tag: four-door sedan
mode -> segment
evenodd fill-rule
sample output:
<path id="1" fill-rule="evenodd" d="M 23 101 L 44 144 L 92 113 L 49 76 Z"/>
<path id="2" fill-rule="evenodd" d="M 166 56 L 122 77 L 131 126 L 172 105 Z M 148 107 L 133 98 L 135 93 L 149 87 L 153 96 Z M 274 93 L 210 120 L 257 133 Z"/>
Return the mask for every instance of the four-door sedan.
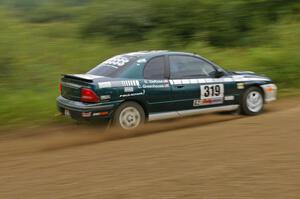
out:
<path id="1" fill-rule="evenodd" d="M 202 113 L 230 111 L 238 110 L 247 115 L 256 115 L 263 111 L 264 103 L 272 101 L 276 99 L 277 89 L 276 85 L 268 78 L 264 76 L 259 76 L 252 72 L 231 72 L 226 70 L 206 59 L 198 55 L 189 53 L 165 51 L 144 51 L 119 55 L 105 61 L 88 72 L 84 74 L 71 74 L 63 75 L 60 86 L 61 95 L 57 99 L 58 110 L 63 114 L 77 120 L 106 119 L 110 119 L 114 125 L 123 129 L 128 130 L 135 129 L 145 122 L 193 115 Z"/>

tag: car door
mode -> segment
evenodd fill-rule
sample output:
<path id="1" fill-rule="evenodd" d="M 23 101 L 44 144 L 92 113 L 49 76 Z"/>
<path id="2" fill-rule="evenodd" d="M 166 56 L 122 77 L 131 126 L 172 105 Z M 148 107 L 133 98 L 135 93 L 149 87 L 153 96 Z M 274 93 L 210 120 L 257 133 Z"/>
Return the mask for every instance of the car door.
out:
<path id="1" fill-rule="evenodd" d="M 166 56 L 159 56 L 151 59 L 145 64 L 144 71 L 144 81 L 142 86 L 145 91 L 145 96 L 148 109 L 148 111 L 152 113 L 170 111 L 171 107 L 169 103 L 171 99 L 171 90 L 169 82 L 167 73 L 166 60 Z"/>
<path id="2" fill-rule="evenodd" d="M 225 77 L 216 77 L 217 72 L 217 68 L 212 64 L 200 58 L 195 56 L 183 55 L 169 55 L 170 80 L 172 95 L 172 104 L 175 110 L 183 110 L 212 107 L 216 106 L 220 106 L 224 104 L 224 97 L 228 92 L 231 86 L 229 81 L 225 81 Z"/>

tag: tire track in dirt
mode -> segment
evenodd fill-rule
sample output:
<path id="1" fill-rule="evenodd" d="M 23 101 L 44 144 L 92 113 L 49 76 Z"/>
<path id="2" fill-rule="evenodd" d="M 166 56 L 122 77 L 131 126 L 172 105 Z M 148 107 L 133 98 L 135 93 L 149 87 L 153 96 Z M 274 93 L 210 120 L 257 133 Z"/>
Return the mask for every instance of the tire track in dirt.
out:
<path id="1" fill-rule="evenodd" d="M 95 144 L 91 144 L 95 132 L 87 131 L 82 127 L 67 131 L 60 126 L 33 136 L 22 136 L 15 140 L 11 138 L 2 139 L 0 143 L 0 182 L 6 182 L 0 185 L 0 198 L 90 198 L 113 199 L 117 198 L 144 199 L 161 198 L 165 199 L 176 198 L 211 198 L 246 199 L 250 198 L 277 199 L 285 198 L 290 199 L 298 199 L 300 194 L 300 116 L 300 103 L 299 99 L 279 101 L 268 107 L 265 114 L 255 117 L 241 117 L 229 115 L 208 115 L 152 124 L 164 133 L 149 132 L 144 134 L 130 135 L 132 139 L 123 139 L 118 135 L 107 140 L 101 140 Z M 33 152 L 19 153 L 24 149 L 34 148 Z M 7 146 L 14 146 L 18 153 L 14 153 L 13 147 L 8 151 Z M 162 125 L 169 126 L 163 130 Z M 70 138 L 77 138 L 70 142 Z M 101 136 L 104 134 L 95 134 Z"/>
<path id="2" fill-rule="evenodd" d="M 46 131 L 43 129 L 35 129 L 36 133 L 25 136 L 11 138 L 0 141 L 0 155 L 6 155 L 10 156 L 15 155 L 22 155 L 37 152 L 43 152 L 66 149 L 68 148 L 77 147 L 111 141 L 149 135 L 168 131 L 176 129 L 182 129 L 197 126 L 202 126 L 234 120 L 241 118 L 243 116 L 233 115 L 225 115 L 211 114 L 209 115 L 197 116 L 195 117 L 178 119 L 152 123 L 145 125 L 142 130 L 128 133 L 129 132 L 121 132 L 117 129 L 105 130 L 105 126 L 91 126 L 87 125 L 64 126 L 56 128 L 51 128 Z M 5 150 L 1 150 L 1 148 L 5 148 Z"/>
<path id="3" fill-rule="evenodd" d="M 31 129 L 20 130 L 22 133 L 13 133 L 12 136 L 0 137 L 0 156 L 5 155 L 9 156 L 14 155 L 22 155 L 37 152 L 43 152 L 66 149 L 68 148 L 77 147 L 122 139 L 126 139 L 140 136 L 144 136 L 169 131 L 190 128 L 200 126 L 213 125 L 221 122 L 225 122 L 244 118 L 244 116 L 234 114 L 222 113 L 220 114 L 209 114 L 184 118 L 170 120 L 150 123 L 144 126 L 143 129 L 135 132 L 128 133 L 117 130 L 107 130 L 105 125 L 91 124 L 81 124 L 54 126 L 48 126 Z M 299 98 L 292 98 L 290 99 L 282 100 L 269 105 L 268 104 L 264 114 L 274 114 L 276 112 L 293 108 L 298 102 Z"/>

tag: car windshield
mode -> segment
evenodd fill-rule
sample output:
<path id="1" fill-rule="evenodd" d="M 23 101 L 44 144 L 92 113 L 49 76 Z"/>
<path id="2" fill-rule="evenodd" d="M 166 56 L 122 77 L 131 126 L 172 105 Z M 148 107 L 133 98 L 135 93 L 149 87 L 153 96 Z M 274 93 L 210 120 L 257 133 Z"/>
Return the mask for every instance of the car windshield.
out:
<path id="1" fill-rule="evenodd" d="M 110 77 L 115 77 L 127 67 L 133 63 L 137 58 L 132 56 L 120 55 L 109 59 L 103 62 L 91 70 L 87 72 L 87 74 Z"/>

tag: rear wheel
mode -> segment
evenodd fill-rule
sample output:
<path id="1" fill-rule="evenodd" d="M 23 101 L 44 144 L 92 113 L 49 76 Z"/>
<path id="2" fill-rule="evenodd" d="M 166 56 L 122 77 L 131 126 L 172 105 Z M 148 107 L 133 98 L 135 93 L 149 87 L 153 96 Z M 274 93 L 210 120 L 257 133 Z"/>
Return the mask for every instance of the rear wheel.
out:
<path id="1" fill-rule="evenodd" d="M 252 87 L 247 90 L 246 91 L 243 97 L 241 104 L 241 108 L 243 113 L 247 115 L 256 115 L 262 112 L 264 107 L 264 100 L 262 92 L 259 88 L 255 87 Z"/>
<path id="2" fill-rule="evenodd" d="M 132 130 L 136 129 L 145 122 L 145 114 L 143 108 L 138 104 L 134 102 L 126 102 L 122 104 L 121 104 L 116 111 L 114 117 L 113 122 L 116 127 L 121 128 L 125 130 Z"/>

